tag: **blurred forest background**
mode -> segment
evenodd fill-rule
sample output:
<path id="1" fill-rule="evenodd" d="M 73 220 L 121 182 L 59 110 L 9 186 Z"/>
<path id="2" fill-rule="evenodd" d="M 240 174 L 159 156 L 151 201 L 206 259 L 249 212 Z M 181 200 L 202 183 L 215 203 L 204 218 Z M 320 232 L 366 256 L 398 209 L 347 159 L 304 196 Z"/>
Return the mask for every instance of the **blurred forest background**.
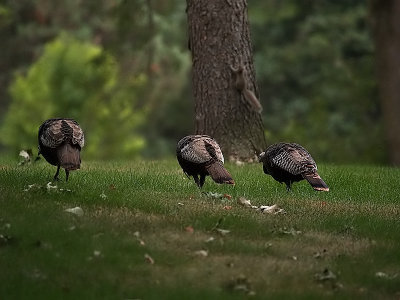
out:
<path id="1" fill-rule="evenodd" d="M 63 1 L 41 0 L 2 0 L 0 6 L 0 151 L 18 154 L 19 149 L 32 148 L 36 152 L 38 127 L 45 119 L 58 116 L 75 118 L 86 132 L 86 145 L 82 153 L 83 157 L 97 159 L 147 157 L 156 158 L 174 155 L 176 140 L 194 131 L 193 104 L 191 90 L 191 59 L 187 44 L 186 2 L 182 0 L 99 0 L 93 1 L 73 0 Z M 257 81 L 264 110 L 262 114 L 268 144 L 280 141 L 293 141 L 303 144 L 318 161 L 341 163 L 366 163 L 383 164 L 388 162 L 388 157 L 376 79 L 373 42 L 368 19 L 368 2 L 359 0 L 341 1 L 316 0 L 298 1 L 250 0 L 248 5 Z"/>

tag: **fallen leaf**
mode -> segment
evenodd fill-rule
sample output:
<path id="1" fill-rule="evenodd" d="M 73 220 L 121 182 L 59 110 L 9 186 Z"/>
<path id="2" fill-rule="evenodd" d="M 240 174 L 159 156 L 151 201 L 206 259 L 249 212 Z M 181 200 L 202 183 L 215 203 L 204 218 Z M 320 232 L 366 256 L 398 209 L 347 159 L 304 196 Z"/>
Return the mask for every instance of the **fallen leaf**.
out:
<path id="1" fill-rule="evenodd" d="M 301 234 L 303 232 L 294 229 L 294 228 L 287 229 L 286 227 L 283 228 L 278 230 L 278 232 L 283 233 L 281 234 L 293 235 L 293 236 Z"/>
<path id="2" fill-rule="evenodd" d="M 232 196 L 228 194 L 224 194 L 223 197 L 229 199 L 229 201 L 232 197 Z"/>
<path id="3" fill-rule="evenodd" d="M 336 280 L 337 278 L 337 277 L 333 272 L 326 268 L 322 273 L 318 273 L 314 275 L 314 277 L 317 281 L 321 281 Z"/>
<path id="4" fill-rule="evenodd" d="M 271 214 L 283 214 L 287 213 L 281 208 L 279 208 L 277 204 L 275 204 L 271 206 L 260 206 L 259 209 L 262 213 Z"/>
<path id="5" fill-rule="evenodd" d="M 223 236 L 228 235 L 226 234 L 230 233 L 230 230 L 221 229 L 219 228 L 214 229 L 220 234 Z"/>
<path id="6" fill-rule="evenodd" d="M 19 157 L 20 155 L 23 159 L 23 161 L 20 161 L 18 164 L 18 166 L 25 165 L 23 164 L 31 163 L 31 158 L 33 155 L 32 150 L 30 149 L 26 150 L 21 150 L 19 153 Z"/>
<path id="7" fill-rule="evenodd" d="M 228 206 L 224 206 L 223 209 L 226 210 L 231 210 L 232 208 L 232 206 L 226 205 Z"/>
<path id="8" fill-rule="evenodd" d="M 390 279 L 390 280 L 395 278 L 399 275 L 397 273 L 390 275 L 386 273 L 382 272 L 376 272 L 375 275 L 375 277 L 381 278 Z"/>
<path id="9" fill-rule="evenodd" d="M 199 251 L 195 251 L 194 254 L 197 256 L 203 257 L 207 257 L 208 255 L 208 251 L 204 250 L 197 250 Z"/>
<path id="10" fill-rule="evenodd" d="M 93 254 L 95 257 L 99 257 L 101 255 L 101 251 L 97 250 L 94 250 Z"/>
<path id="11" fill-rule="evenodd" d="M 65 209 L 65 211 L 76 215 L 80 217 L 83 216 L 84 212 L 83 212 L 82 208 L 78 207 L 74 207 L 74 208 Z"/>
<path id="12" fill-rule="evenodd" d="M 110 190 L 116 190 L 116 186 L 114 184 L 110 184 L 109 187 Z"/>
<path id="13" fill-rule="evenodd" d="M 241 205 L 245 207 L 247 207 L 251 208 L 252 206 L 251 202 L 249 202 L 251 201 L 243 197 L 239 197 L 241 198 L 238 198 L 237 202 Z"/>
<path id="14" fill-rule="evenodd" d="M 21 150 L 19 154 L 19 156 L 23 157 L 25 160 L 29 160 L 30 158 L 30 156 L 26 150 Z"/>
<path id="15" fill-rule="evenodd" d="M 148 254 L 146 253 L 144 256 L 146 262 L 151 263 L 149 264 L 154 264 L 155 262 L 153 258 Z"/>
<path id="16" fill-rule="evenodd" d="M 322 249 L 324 250 L 321 252 L 315 252 L 313 255 L 313 257 L 317 259 L 322 258 L 327 251 L 326 249 Z"/>
<path id="17" fill-rule="evenodd" d="M 100 194 L 100 198 L 105 199 L 107 198 L 107 196 L 104 192 L 104 191 Z"/>
<path id="18" fill-rule="evenodd" d="M 57 190 L 57 185 L 52 185 L 51 186 L 52 182 L 48 182 L 46 186 L 47 190 L 49 191 L 53 190 Z"/>
<path id="19" fill-rule="evenodd" d="M 180 202 L 178 202 L 179 207 L 180 206 L 184 206 L 184 204 Z"/>
<path id="20" fill-rule="evenodd" d="M 185 226 L 185 231 L 189 233 L 193 233 L 194 232 L 194 228 L 191 226 L 187 226 L 186 228 Z"/>
<path id="21" fill-rule="evenodd" d="M 214 240 L 216 239 L 214 237 L 210 237 L 203 242 L 208 243 L 215 241 Z"/>

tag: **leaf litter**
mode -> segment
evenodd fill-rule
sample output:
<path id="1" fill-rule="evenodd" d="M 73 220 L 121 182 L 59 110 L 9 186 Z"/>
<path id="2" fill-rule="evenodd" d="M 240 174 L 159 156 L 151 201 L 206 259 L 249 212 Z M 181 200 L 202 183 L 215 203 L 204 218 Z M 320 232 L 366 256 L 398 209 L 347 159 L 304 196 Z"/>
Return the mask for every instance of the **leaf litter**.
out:
<path id="1" fill-rule="evenodd" d="M 48 193 L 57 192 L 65 192 L 69 193 L 73 191 L 69 189 L 60 188 L 59 189 L 57 185 L 52 185 L 54 184 L 50 181 L 45 185 L 38 184 L 36 183 L 28 185 L 27 187 L 22 190 L 25 192 L 30 192 L 43 191 L 47 191 Z"/>
<path id="2" fill-rule="evenodd" d="M 79 207 L 75 207 L 73 208 L 65 209 L 65 212 L 68 212 L 76 215 L 80 217 L 84 215 L 83 209 Z"/>
<path id="3" fill-rule="evenodd" d="M 237 203 L 247 208 L 251 208 L 259 211 L 264 214 L 271 214 L 275 215 L 280 214 L 286 214 L 286 211 L 278 206 L 277 204 L 274 204 L 270 206 L 266 205 L 256 206 L 251 204 L 250 200 L 247 199 L 243 197 L 239 197 L 241 198 L 238 198 Z"/>

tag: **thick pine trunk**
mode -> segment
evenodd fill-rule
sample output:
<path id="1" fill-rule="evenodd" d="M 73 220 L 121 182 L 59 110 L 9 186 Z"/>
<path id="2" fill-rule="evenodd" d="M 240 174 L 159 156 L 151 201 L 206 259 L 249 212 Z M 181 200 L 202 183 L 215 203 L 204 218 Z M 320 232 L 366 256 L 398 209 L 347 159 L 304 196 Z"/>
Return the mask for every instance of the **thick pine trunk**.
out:
<path id="1" fill-rule="evenodd" d="M 382 111 L 385 123 L 385 129 L 388 146 L 390 162 L 394 165 L 400 166 L 400 1 L 394 0 L 387 0 L 383 1 L 377 0 L 371 0 L 370 10 L 376 51 L 376 57 L 378 81 L 379 86 Z"/>
<path id="2" fill-rule="evenodd" d="M 231 68 L 237 69 L 242 64 L 245 70 L 246 86 L 259 99 L 257 87 L 255 83 L 255 74 L 252 59 L 252 51 L 247 14 L 247 0 L 187 0 L 187 6 L 189 45 L 192 55 L 193 68 L 192 75 L 193 91 L 195 103 L 195 120 L 196 134 L 207 134 L 215 138 L 220 145 L 225 156 L 230 159 L 251 160 L 259 153 L 264 150 L 266 145 L 263 126 L 260 113 L 256 111 L 235 85 L 236 76 Z"/>

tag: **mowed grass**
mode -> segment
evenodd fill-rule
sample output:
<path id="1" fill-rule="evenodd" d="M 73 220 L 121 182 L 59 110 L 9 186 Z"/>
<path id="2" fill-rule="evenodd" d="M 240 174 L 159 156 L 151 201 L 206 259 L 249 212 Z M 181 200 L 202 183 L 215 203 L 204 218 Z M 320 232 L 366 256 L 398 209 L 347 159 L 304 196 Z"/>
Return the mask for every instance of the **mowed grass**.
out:
<path id="1" fill-rule="evenodd" d="M 236 186 L 217 185 L 208 178 L 202 191 L 230 195 L 221 198 L 200 192 L 192 180 L 186 178 L 175 160 L 122 162 L 84 162 L 80 171 L 72 172 L 68 184 L 63 171 L 56 188 L 46 188 L 56 169 L 43 161 L 31 165 L 17 166 L 17 162 L 3 158 L 0 162 L 0 299 L 242 299 L 246 297 L 265 299 L 318 299 L 325 297 L 348 299 L 359 297 L 373 299 L 400 298 L 400 169 L 386 167 L 319 165 L 319 172 L 332 190 L 326 193 L 316 192 L 304 181 L 293 185 L 292 192 L 287 193 L 285 187 L 264 174 L 260 164 L 235 165 L 225 164 L 236 181 Z M 237 203 L 238 197 L 245 197 L 254 205 L 277 205 L 285 210 L 285 214 L 264 214 L 257 210 L 244 207 Z M 78 206 L 84 211 L 83 217 L 64 210 Z"/>

